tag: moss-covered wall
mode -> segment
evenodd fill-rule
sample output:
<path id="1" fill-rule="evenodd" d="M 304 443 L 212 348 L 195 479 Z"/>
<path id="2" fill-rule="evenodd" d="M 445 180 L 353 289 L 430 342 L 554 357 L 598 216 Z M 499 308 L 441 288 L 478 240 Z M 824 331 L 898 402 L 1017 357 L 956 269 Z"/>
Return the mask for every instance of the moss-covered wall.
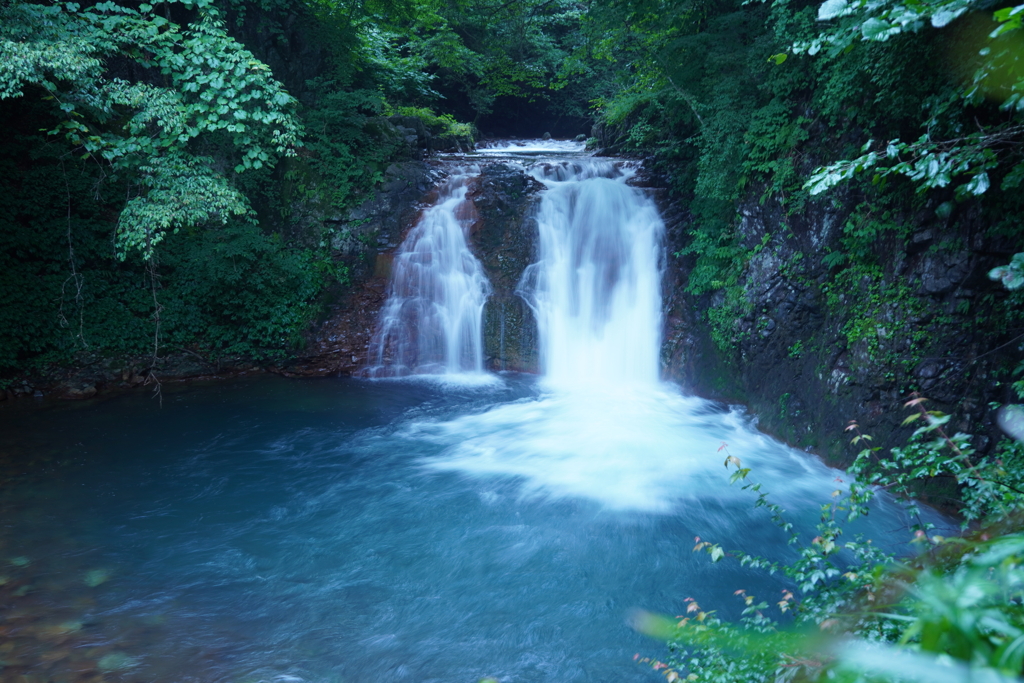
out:
<path id="1" fill-rule="evenodd" d="M 991 234 L 979 207 L 966 205 L 950 214 L 934 199 L 914 213 L 887 217 L 901 229 L 879 232 L 871 251 L 877 256 L 869 265 L 845 263 L 840 268 L 828 255 L 849 249 L 843 240 L 864 216 L 853 192 L 810 204 L 802 215 L 790 215 L 772 200 L 761 202 L 756 188 L 739 204 L 736 219 L 743 249 L 739 280 L 712 293 L 693 295 L 686 288 L 692 257 L 674 257 L 667 278 L 667 322 L 664 364 L 666 375 L 699 394 L 747 403 L 766 430 L 841 464 L 853 453 L 843 432 L 852 419 L 884 446 L 904 441 L 910 430 L 900 426 L 907 413 L 903 406 L 914 391 L 931 399 L 933 408 L 954 414 L 953 430 L 976 434 L 976 445 L 985 450 L 998 437 L 989 403 L 1013 400 L 1007 381 L 1021 357 L 1013 340 L 1020 332 L 1019 299 L 986 275 L 1024 246 L 1010 236 Z M 668 202 L 665 207 L 669 223 L 669 252 L 682 252 L 688 242 L 693 220 L 683 204 Z"/>

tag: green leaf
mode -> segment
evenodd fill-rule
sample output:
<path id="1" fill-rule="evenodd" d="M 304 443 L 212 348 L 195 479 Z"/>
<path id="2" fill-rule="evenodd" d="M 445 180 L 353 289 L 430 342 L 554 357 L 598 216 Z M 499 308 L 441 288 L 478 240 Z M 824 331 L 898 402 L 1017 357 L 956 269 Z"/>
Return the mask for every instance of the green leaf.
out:
<path id="1" fill-rule="evenodd" d="M 986 192 L 990 186 L 990 181 L 987 173 L 983 171 L 973 177 L 967 186 L 967 191 L 975 195 L 980 195 Z"/>
<path id="2" fill-rule="evenodd" d="M 819 8 L 817 18 L 822 21 L 832 19 L 840 16 L 848 12 L 849 6 L 847 0 L 826 0 Z"/>
<path id="3" fill-rule="evenodd" d="M 862 35 L 865 40 L 870 40 L 883 41 L 895 33 L 899 32 L 898 28 L 893 28 L 891 24 L 876 17 L 871 17 L 861 25 L 861 29 Z"/>
<path id="4" fill-rule="evenodd" d="M 932 27 L 940 28 L 944 27 L 963 14 L 967 9 L 967 7 L 961 7 L 953 10 L 942 10 L 932 15 L 931 20 Z"/>

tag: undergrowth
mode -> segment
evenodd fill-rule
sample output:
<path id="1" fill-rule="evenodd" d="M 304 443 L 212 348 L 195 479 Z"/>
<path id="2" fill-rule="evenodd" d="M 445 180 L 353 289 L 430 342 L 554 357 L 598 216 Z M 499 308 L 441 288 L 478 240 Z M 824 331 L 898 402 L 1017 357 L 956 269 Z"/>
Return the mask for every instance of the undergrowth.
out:
<path id="1" fill-rule="evenodd" d="M 926 409 L 924 397 L 906 403 L 912 412 L 905 422 L 920 424 L 908 445 L 883 455 L 853 423 L 848 429 L 862 449 L 847 474 L 853 479 L 832 493 L 833 501 L 822 505 L 819 520 L 810 534 L 796 528 L 784 511 L 723 443 L 731 479 L 755 496 L 754 501 L 787 536 L 798 557 L 790 563 L 768 560 L 697 537 L 694 551 L 706 553 L 712 562 L 733 561 L 750 568 L 784 576 L 788 586 L 774 602 L 737 590 L 744 609 L 738 622 L 727 622 L 688 597 L 686 614 L 674 619 L 647 613 L 637 613 L 633 624 L 642 631 L 671 643 L 672 655 L 666 661 L 642 659 L 670 681 L 684 680 L 747 683 L 753 681 L 920 681 L 1017 680 L 1024 666 L 1024 535 L 1018 530 L 1024 507 L 1024 447 L 1019 440 L 1005 440 L 990 457 L 976 457 L 969 435 L 945 432 L 950 416 Z M 912 523 L 908 533 L 917 553 L 901 559 L 864 537 L 846 538 L 850 522 L 869 514 L 871 500 L 883 490 L 903 501 Z M 921 480 L 949 477 L 959 490 L 964 534 L 943 538 L 922 517 L 912 495 Z M 1008 419 L 1020 419 L 1019 407 L 1013 406 Z"/>

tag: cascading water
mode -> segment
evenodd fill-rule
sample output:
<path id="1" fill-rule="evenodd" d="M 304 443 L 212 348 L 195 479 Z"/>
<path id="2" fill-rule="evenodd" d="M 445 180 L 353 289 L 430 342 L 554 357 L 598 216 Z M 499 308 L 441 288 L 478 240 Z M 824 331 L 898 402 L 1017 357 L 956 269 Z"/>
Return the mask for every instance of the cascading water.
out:
<path id="1" fill-rule="evenodd" d="M 652 387 L 658 382 L 661 327 L 660 296 L 660 245 L 664 226 L 652 201 L 625 183 L 627 177 L 610 161 L 581 160 L 535 166 L 534 176 L 548 187 L 538 215 L 540 261 L 527 269 L 519 289 L 533 309 L 538 322 L 542 367 L 549 385 L 563 390 L 596 385 L 614 385 L 616 389 L 637 384 Z"/>
<path id="2" fill-rule="evenodd" d="M 466 233 L 474 218 L 473 204 L 465 198 L 469 183 L 478 171 L 472 169 L 452 176 L 441 189 L 438 201 L 427 209 L 401 245 L 394 259 L 387 301 L 382 311 L 378 329 L 371 343 L 370 356 L 377 363 L 364 372 L 371 377 L 403 376 L 413 374 L 430 374 L 483 373 L 481 322 L 484 303 L 491 289 L 480 264 L 468 247 Z"/>
<path id="3" fill-rule="evenodd" d="M 660 294 L 663 223 L 651 199 L 626 183 L 631 174 L 612 161 L 577 157 L 536 163 L 530 172 L 547 187 L 538 214 L 539 259 L 523 275 L 518 291 L 532 307 L 538 324 L 544 393 L 536 399 L 510 403 L 448 423 L 415 425 L 416 435 L 449 446 L 443 455 L 426 463 L 434 469 L 464 471 L 478 476 L 509 475 L 520 478 L 524 495 L 595 499 L 608 508 L 667 512 L 701 480 L 711 476 L 711 460 L 695 453 L 713 453 L 724 436 L 738 443 L 761 437 L 742 428 L 739 416 L 709 412 L 707 402 L 681 395 L 676 388 L 659 382 L 659 354 L 662 323 Z M 768 469 L 780 467 L 779 461 L 765 464 Z"/>

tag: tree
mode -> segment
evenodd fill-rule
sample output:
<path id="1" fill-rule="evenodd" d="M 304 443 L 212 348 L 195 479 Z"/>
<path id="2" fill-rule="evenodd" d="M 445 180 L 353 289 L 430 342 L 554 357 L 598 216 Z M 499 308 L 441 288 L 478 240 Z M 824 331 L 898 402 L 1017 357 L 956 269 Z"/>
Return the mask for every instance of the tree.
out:
<path id="1" fill-rule="evenodd" d="M 891 175 L 908 176 L 922 191 L 949 185 L 960 177 L 957 196 L 983 195 L 992 184 L 989 173 L 999 168 L 1004 191 L 1016 188 L 1024 181 L 1024 163 L 1018 151 L 1024 139 L 1024 50 L 1021 43 L 1021 20 L 1024 15 L 1024 4 L 995 10 L 990 21 L 982 21 L 984 38 L 970 46 L 973 70 L 964 80 L 962 89 L 951 98 L 930 102 L 929 115 L 923 123 L 924 133 L 916 140 L 867 141 L 859 157 L 841 160 L 815 171 L 806 184 L 812 194 L 820 193 L 863 172 L 872 172 L 876 183 Z M 793 52 L 814 55 L 824 52 L 834 58 L 853 50 L 858 42 L 884 42 L 901 34 L 944 28 L 969 13 L 981 11 L 989 5 L 978 0 L 944 0 L 935 3 L 897 2 L 881 0 L 827 0 L 818 9 L 818 18 L 831 24 L 813 40 L 794 43 Z M 984 116 L 978 109 L 987 101 L 998 105 L 1001 116 Z"/>
<path id="2" fill-rule="evenodd" d="M 86 157 L 95 160 L 107 173 L 127 179 L 130 190 L 117 225 L 116 242 L 120 258 L 135 250 L 148 260 L 167 232 L 250 213 L 249 202 L 232 182 L 234 175 L 275 162 L 281 156 L 293 155 L 302 131 L 294 114 L 296 102 L 272 76 L 269 68 L 227 34 L 210 0 L 171 0 L 163 6 L 168 15 L 160 17 L 152 5 L 142 4 L 136 9 L 105 1 L 86 8 L 72 2 L 56 4 L 13 2 L 0 6 L 0 100 L 38 93 L 60 111 L 61 124 L 49 133 L 64 136 Z M 170 19 L 171 8 L 191 20 L 178 23 Z"/>

